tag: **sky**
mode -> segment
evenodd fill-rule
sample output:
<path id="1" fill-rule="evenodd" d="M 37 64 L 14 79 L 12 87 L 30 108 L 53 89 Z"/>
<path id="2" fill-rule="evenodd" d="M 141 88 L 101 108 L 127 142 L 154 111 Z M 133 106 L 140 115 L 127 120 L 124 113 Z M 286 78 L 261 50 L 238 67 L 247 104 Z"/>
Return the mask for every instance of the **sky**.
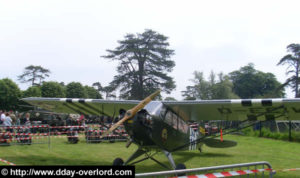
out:
<path id="1" fill-rule="evenodd" d="M 31 65 L 40 65 L 45 68 L 50 69 L 51 73 L 47 81 L 55 81 L 67 83 L 74 81 L 91 86 L 94 82 L 99 82 L 104 86 L 108 85 L 116 74 L 117 62 L 100 57 L 107 54 L 106 49 L 113 49 L 118 46 L 118 40 L 122 40 L 127 33 L 142 33 L 146 29 L 151 29 L 169 37 L 170 49 L 176 50 L 171 59 L 177 64 L 169 75 L 173 77 L 177 87 L 170 95 L 163 94 L 164 97 L 171 96 L 179 100 L 183 99 L 181 93 L 188 85 L 192 85 L 191 79 L 195 70 L 204 72 L 206 78 L 212 70 L 217 73 L 222 72 L 226 74 L 250 63 L 254 63 L 256 69 L 261 71 L 274 73 L 280 82 L 284 82 L 288 78 L 285 74 L 287 66 L 280 66 L 276 65 L 283 56 L 287 54 L 286 45 L 300 42 L 300 25 L 299 21 L 300 13 L 299 9 L 300 1 L 238 0 L 216 1 L 188 0 L 184 1 L 168 0 L 153 0 L 149 1 L 143 0 L 87 0 L 83 1 L 73 0 L 26 0 L 0 0 L 0 78 L 10 78 L 18 84 L 24 91 L 30 84 L 22 84 L 17 80 L 17 76 L 22 74 L 25 67 Z M 291 90 L 287 89 L 287 97 L 293 97 Z"/>

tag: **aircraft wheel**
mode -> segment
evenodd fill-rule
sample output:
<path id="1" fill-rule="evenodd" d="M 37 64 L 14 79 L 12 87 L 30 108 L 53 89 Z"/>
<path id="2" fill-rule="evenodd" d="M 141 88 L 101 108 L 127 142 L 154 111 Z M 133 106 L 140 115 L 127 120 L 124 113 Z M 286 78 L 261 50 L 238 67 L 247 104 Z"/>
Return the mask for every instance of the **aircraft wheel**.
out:
<path id="1" fill-rule="evenodd" d="M 122 166 L 124 162 L 121 158 L 116 158 L 113 162 L 113 166 Z"/>
<path id="2" fill-rule="evenodd" d="M 183 163 L 179 163 L 179 165 L 178 163 L 175 169 L 175 170 L 179 170 L 186 169 L 186 167 Z M 180 173 L 182 174 L 178 174 L 177 176 L 185 176 L 185 173 Z"/>
<path id="3" fill-rule="evenodd" d="M 186 169 L 186 167 L 183 163 L 179 163 L 176 167 L 175 170 Z"/>

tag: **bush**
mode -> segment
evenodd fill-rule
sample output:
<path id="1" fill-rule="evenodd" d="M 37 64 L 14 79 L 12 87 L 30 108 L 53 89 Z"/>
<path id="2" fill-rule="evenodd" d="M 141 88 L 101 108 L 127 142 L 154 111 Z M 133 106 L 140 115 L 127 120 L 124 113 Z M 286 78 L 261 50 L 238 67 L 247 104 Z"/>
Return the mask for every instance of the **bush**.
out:
<path id="1" fill-rule="evenodd" d="M 271 129 L 263 128 L 261 130 L 261 134 L 259 130 L 254 131 L 252 128 L 249 127 L 242 130 L 245 135 L 248 136 L 260 137 L 276 139 L 276 140 L 280 140 L 289 141 L 289 132 L 281 132 L 283 133 L 277 132 L 273 132 L 269 130 Z M 292 131 L 291 138 L 292 141 L 296 142 L 300 142 L 300 132 Z"/>

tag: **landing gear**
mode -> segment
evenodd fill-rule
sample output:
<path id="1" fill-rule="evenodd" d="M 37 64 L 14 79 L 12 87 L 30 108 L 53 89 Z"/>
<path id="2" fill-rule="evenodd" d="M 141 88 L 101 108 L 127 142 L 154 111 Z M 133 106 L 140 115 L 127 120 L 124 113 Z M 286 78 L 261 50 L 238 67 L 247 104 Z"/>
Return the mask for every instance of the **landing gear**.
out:
<path id="1" fill-rule="evenodd" d="M 175 170 L 179 170 L 186 169 L 186 167 L 183 163 L 179 163 L 179 165 L 178 163 L 175 169 Z M 185 176 L 185 174 L 184 173 L 180 173 L 176 176 Z"/>
<path id="2" fill-rule="evenodd" d="M 124 161 L 120 158 L 116 158 L 113 162 L 113 166 L 122 166 L 124 163 Z"/>
<path id="3" fill-rule="evenodd" d="M 167 157 L 170 164 L 170 166 L 168 166 L 160 162 L 153 157 L 155 155 L 158 153 L 157 151 L 153 153 L 146 149 L 141 147 L 140 147 L 124 162 L 121 158 L 117 158 L 113 161 L 113 165 L 115 166 L 128 165 L 133 165 L 137 163 L 141 162 L 145 160 L 150 159 L 157 163 L 163 167 L 167 169 L 171 169 L 175 170 L 182 169 L 186 169 L 186 166 L 183 164 L 179 164 L 176 166 L 172 156 L 171 152 L 165 151 L 167 150 L 162 150 L 166 157 Z M 139 157 L 142 155 L 145 155 L 145 157 L 141 159 L 134 162 L 132 161 Z"/>
<path id="4" fill-rule="evenodd" d="M 179 163 L 179 165 L 178 163 L 176 167 L 175 170 L 186 169 L 186 166 L 182 163 Z"/>

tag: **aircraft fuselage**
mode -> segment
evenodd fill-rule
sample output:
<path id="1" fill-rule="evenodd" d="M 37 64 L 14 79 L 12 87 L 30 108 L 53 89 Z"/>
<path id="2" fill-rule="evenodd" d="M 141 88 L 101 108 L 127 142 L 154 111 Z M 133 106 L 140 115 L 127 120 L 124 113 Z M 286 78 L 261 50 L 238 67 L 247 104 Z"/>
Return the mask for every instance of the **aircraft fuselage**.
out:
<path id="1" fill-rule="evenodd" d="M 202 135 L 195 131 L 173 111 L 162 103 L 158 101 L 152 101 L 142 110 L 137 113 L 134 117 L 124 123 L 125 128 L 127 132 L 130 136 L 134 143 L 140 146 L 145 147 L 154 147 L 171 152 L 180 147 L 187 144 L 187 146 L 180 149 L 183 150 L 191 150 L 196 149 L 202 145 L 198 144 L 189 144 L 188 143 L 195 141 Z"/>

